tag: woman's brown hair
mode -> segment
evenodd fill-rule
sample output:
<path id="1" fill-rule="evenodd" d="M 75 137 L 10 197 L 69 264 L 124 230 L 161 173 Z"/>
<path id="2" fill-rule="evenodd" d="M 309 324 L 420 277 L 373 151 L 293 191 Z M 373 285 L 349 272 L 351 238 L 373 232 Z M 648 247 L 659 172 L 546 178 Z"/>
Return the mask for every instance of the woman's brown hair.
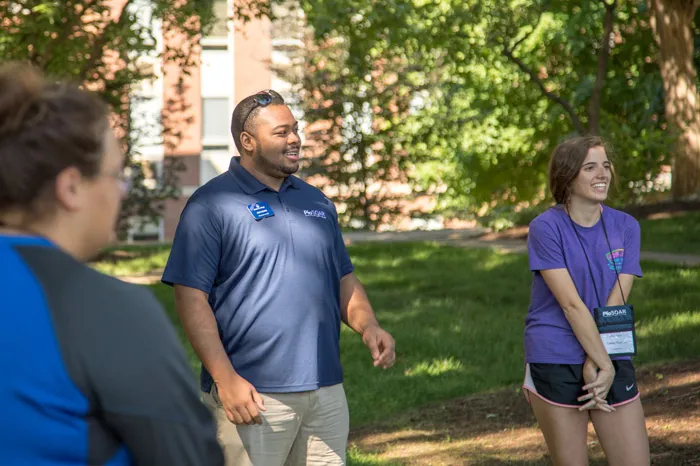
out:
<path id="1" fill-rule="evenodd" d="M 609 148 L 603 139 L 597 136 L 583 136 L 581 137 L 573 137 L 559 144 L 553 151 L 549 164 L 549 188 L 557 204 L 562 204 L 567 203 L 572 193 L 571 189 L 574 181 L 578 175 L 590 149 L 596 147 L 602 147 L 610 157 Z M 615 177 L 614 170 L 611 165 L 612 176 Z"/>
<path id="2" fill-rule="evenodd" d="M 104 149 L 105 132 L 109 129 L 107 106 L 97 96 L 74 85 L 47 79 L 36 68 L 20 63 L 11 63 L 0 66 L 0 211 L 10 208 L 31 208 L 52 186 L 59 173 L 69 167 L 77 167 L 83 176 L 90 178 L 98 174 Z"/>

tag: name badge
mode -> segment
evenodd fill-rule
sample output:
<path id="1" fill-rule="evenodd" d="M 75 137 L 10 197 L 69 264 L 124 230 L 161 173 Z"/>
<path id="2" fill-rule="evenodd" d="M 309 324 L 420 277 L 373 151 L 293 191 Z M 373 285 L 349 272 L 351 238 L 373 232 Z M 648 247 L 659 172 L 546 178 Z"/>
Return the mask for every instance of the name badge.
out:
<path id="1" fill-rule="evenodd" d="M 629 305 L 622 305 L 620 306 L 608 306 L 594 309 L 594 318 L 602 340 L 607 352 L 611 356 L 635 356 L 637 351 L 633 306 Z"/>
<path id="2" fill-rule="evenodd" d="M 264 218 L 274 216 L 274 211 L 270 208 L 266 202 L 258 202 L 247 205 L 249 211 L 256 221 L 258 221 Z"/>

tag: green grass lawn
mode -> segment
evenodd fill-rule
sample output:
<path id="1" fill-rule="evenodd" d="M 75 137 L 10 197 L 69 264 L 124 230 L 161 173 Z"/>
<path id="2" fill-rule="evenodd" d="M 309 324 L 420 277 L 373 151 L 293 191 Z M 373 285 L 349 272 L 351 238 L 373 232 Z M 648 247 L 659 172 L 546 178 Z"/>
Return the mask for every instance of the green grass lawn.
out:
<path id="1" fill-rule="evenodd" d="M 517 385 L 522 380 L 523 362 L 522 335 L 531 282 L 526 256 L 502 254 L 487 250 L 468 250 L 423 243 L 396 243 L 387 245 L 365 244 L 350 247 L 350 253 L 356 266 L 356 273 L 365 284 L 380 321 L 394 336 L 397 342 L 397 363 L 391 370 L 373 368 L 368 352 L 357 335 L 345 327 L 341 336 L 341 351 L 353 427 L 383 420 L 403 411 L 430 403 L 482 391 Z M 643 263 L 645 278 L 636 282 L 632 298 L 638 318 L 637 331 L 639 343 L 638 364 L 653 363 L 697 357 L 700 352 L 700 287 L 700 268 L 685 268 L 653 263 Z M 151 287 L 173 318 L 173 292 L 167 287 L 157 283 Z M 197 358 L 186 344 L 193 367 L 198 367 Z M 357 464 L 372 464 L 372 458 L 366 458 Z M 184 342 L 184 333 L 177 327 Z"/>
<path id="2" fill-rule="evenodd" d="M 642 249 L 647 251 L 690 254 L 700 254 L 700 212 L 692 212 L 686 214 L 664 219 L 646 220 L 640 220 Z"/>
<path id="3" fill-rule="evenodd" d="M 92 265 L 101 272 L 116 276 L 143 274 L 156 270 L 161 269 L 165 266 L 171 248 L 170 244 L 161 244 L 157 245 L 123 245 L 107 248 L 102 253 Z"/>

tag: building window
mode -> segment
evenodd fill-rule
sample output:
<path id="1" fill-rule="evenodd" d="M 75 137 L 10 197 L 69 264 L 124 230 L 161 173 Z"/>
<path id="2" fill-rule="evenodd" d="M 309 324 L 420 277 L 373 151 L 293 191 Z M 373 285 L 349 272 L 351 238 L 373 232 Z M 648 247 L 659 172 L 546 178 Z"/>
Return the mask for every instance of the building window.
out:
<path id="1" fill-rule="evenodd" d="M 219 46 L 204 46 L 201 53 L 202 137 L 202 151 L 200 159 L 200 184 L 203 184 L 227 170 L 232 155 L 230 150 L 232 139 L 230 132 L 230 126 L 234 85 L 233 80 L 233 57 L 228 48 Z"/>
<path id="2" fill-rule="evenodd" d="M 222 173 L 228 170 L 232 155 L 229 149 L 229 146 L 211 146 L 203 148 L 200 160 L 200 184 L 203 184 Z"/>
<path id="3" fill-rule="evenodd" d="M 213 10 L 214 18 L 212 27 L 207 36 L 208 37 L 226 37 L 228 34 L 228 0 L 213 0 Z"/>
<path id="4" fill-rule="evenodd" d="M 227 97 L 233 93 L 233 56 L 226 47 L 215 47 L 203 47 L 201 54 L 201 74 L 202 96 L 214 96 Z"/>
<path id="5" fill-rule="evenodd" d="M 227 48 L 209 47 L 204 47 L 201 52 L 202 126 L 202 142 L 204 146 L 216 146 L 229 144 L 230 140 L 231 97 L 233 92 L 232 58 Z"/>
<path id="6" fill-rule="evenodd" d="M 226 143 L 230 138 L 230 129 L 229 99 L 225 97 L 205 97 L 202 101 L 202 137 L 204 142 L 208 145 L 218 142 Z"/>

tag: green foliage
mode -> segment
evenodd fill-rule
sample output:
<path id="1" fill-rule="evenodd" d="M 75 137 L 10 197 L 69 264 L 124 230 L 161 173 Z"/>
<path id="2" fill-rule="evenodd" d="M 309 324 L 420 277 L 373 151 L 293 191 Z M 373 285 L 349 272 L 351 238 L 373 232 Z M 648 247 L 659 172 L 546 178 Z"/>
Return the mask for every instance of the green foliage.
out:
<path id="1" fill-rule="evenodd" d="M 127 161 L 135 182 L 122 210 L 120 224 L 122 231 L 127 225 L 126 219 L 133 215 L 154 219 L 162 212 L 164 200 L 178 195 L 177 180 L 183 165 L 176 162 L 166 163 L 162 171 L 156 171 L 154 166 L 139 162 L 138 144 L 149 131 L 169 146 L 179 141 L 183 125 L 191 117 L 189 108 L 182 97 L 169 102 L 165 110 L 166 118 L 161 120 L 160 115 L 146 116 L 136 125 L 132 120 L 130 110 L 140 99 L 134 90 L 155 76 L 150 60 L 162 60 L 163 65 L 174 64 L 180 71 L 178 89 L 182 90 L 183 78 L 198 61 L 195 48 L 200 36 L 208 31 L 213 22 L 213 0 L 193 1 L 149 0 L 123 0 L 123 10 L 115 10 L 112 0 L 28 0 L 24 1 L 0 0 L 0 56 L 7 61 L 13 60 L 31 62 L 52 77 L 73 81 L 99 93 L 110 106 L 116 116 L 114 124 L 127 152 Z M 266 14 L 261 1 L 254 0 L 237 9 L 243 19 Z M 180 43 L 162 40 L 162 30 L 184 38 Z M 145 177 L 153 181 L 144 185 Z"/>
<path id="2" fill-rule="evenodd" d="M 600 65 L 606 7 L 604 1 L 570 2 L 559 0 L 510 0 L 506 1 L 408 0 L 375 1 L 305 0 L 303 4 L 318 44 L 334 40 L 345 48 L 341 59 L 335 51 L 328 54 L 339 68 L 333 76 L 347 91 L 341 96 L 323 94 L 339 117 L 342 100 L 357 99 L 353 79 L 360 81 L 373 69 L 372 79 L 363 84 L 370 94 L 382 91 L 379 84 L 395 70 L 385 71 L 382 64 L 400 57 L 410 69 L 401 79 L 412 106 L 400 117 L 400 130 L 380 136 L 383 144 L 400 143 L 413 163 L 406 176 L 417 191 L 437 194 L 439 212 L 465 217 L 497 207 L 507 210 L 513 206 L 537 204 L 546 198 L 546 173 L 549 156 L 555 145 L 565 138 L 591 130 L 593 106 L 600 116 L 600 132 L 613 146 L 622 188 L 614 199 L 620 204 L 638 201 L 659 188 L 653 182 L 671 147 L 672 137 L 665 132 L 662 83 L 654 57 L 656 53 L 643 1 L 615 3 L 609 57 L 604 70 L 599 107 L 591 104 Z M 364 142 L 346 138 L 344 153 L 362 152 Z M 307 84 L 307 91 L 326 89 L 322 79 Z M 343 129 L 350 120 L 341 118 L 334 123 Z M 388 153 L 378 152 L 376 156 L 393 158 Z"/>
<path id="3" fill-rule="evenodd" d="M 153 77 L 153 69 L 146 60 L 161 58 L 167 63 L 176 63 L 185 71 L 195 63 L 196 56 L 192 54 L 192 46 L 201 33 L 200 24 L 206 25 L 211 18 L 209 2 L 175 2 L 160 0 L 127 0 L 122 10 L 115 10 L 111 2 L 106 0 L 90 1 L 25 1 L 0 0 L 0 15 L 9 25 L 0 31 L 0 54 L 4 60 L 27 61 L 37 66 L 50 76 L 75 82 L 99 93 L 110 106 L 115 115 L 115 126 L 127 152 L 127 162 L 135 182 L 121 212 L 120 225 L 122 232 L 127 226 L 127 218 L 133 215 L 154 219 L 162 211 L 162 201 L 177 195 L 176 180 L 180 166 L 174 165 L 163 171 L 162 176 L 154 176 L 156 182 L 150 186 L 143 185 L 144 180 L 154 168 L 139 162 L 137 147 L 139 133 L 145 128 L 132 128 L 130 111 L 133 101 L 130 94 L 134 86 Z M 174 32 L 180 32 L 187 38 L 186 43 L 176 47 L 166 43 L 163 51 L 158 51 L 157 23 Z M 171 116 L 169 124 L 162 125 L 166 134 L 158 136 L 172 139 L 177 136 L 178 124 L 187 119 L 186 107 L 181 104 L 182 113 Z"/>
<path id="4" fill-rule="evenodd" d="M 418 92 L 427 86 L 426 72 L 431 68 L 410 45 L 392 43 L 391 37 L 396 26 L 378 26 L 363 16 L 363 8 L 360 4 L 304 1 L 309 23 L 315 26 L 317 43 L 309 43 L 307 51 L 307 68 L 304 74 L 300 101 L 306 121 L 316 122 L 307 134 L 311 148 L 305 173 L 310 176 L 321 175 L 319 182 L 338 204 L 342 223 L 369 229 L 391 222 L 401 211 L 400 201 L 406 195 L 391 189 L 399 183 L 410 184 L 412 173 L 420 162 L 411 149 L 411 134 L 415 125 L 411 110 Z M 380 3 L 376 8 L 395 14 L 402 14 L 390 3 Z M 324 14 L 334 15 L 337 31 L 326 30 L 328 17 Z"/>

